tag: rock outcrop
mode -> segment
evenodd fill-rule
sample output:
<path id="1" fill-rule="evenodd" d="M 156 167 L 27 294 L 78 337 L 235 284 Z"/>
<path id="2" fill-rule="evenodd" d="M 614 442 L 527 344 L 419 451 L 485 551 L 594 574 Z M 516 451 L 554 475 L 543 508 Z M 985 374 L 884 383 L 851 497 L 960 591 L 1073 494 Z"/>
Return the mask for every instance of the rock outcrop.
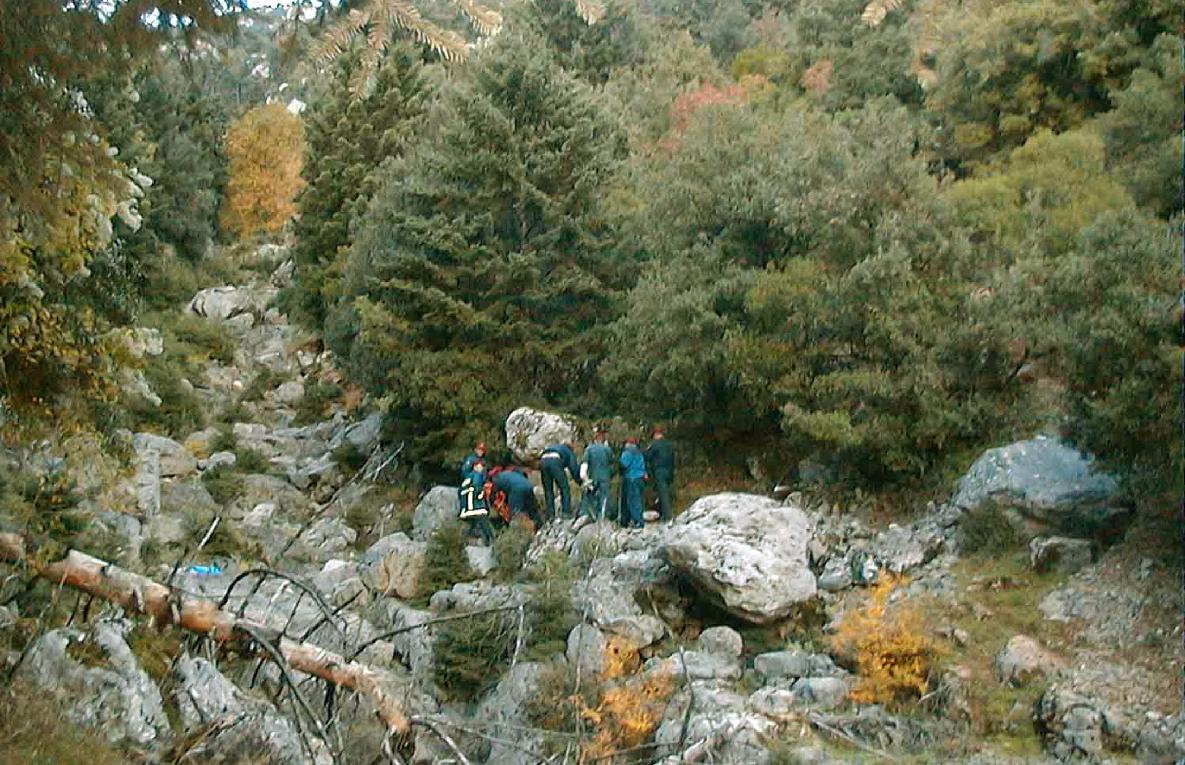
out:
<path id="1" fill-rule="evenodd" d="M 791 504 L 784 505 L 758 495 L 727 493 L 701 498 L 673 522 L 662 541 L 660 556 L 707 598 L 733 615 L 755 624 L 765 624 L 787 616 L 795 607 L 816 596 L 816 579 L 809 566 L 807 546 L 812 534 L 812 524 L 802 510 Z"/>
<path id="2" fill-rule="evenodd" d="M 1113 533 L 1130 519 L 1131 511 L 1120 500 L 1115 478 L 1097 470 L 1090 458 L 1058 440 L 1042 436 L 1030 440 L 1018 442 L 984 452 L 960 480 L 950 503 L 964 510 L 976 509 L 991 501 L 1020 513 L 1025 519 L 1072 536 L 1088 536 Z"/>
<path id="3" fill-rule="evenodd" d="M 532 463 L 538 460 L 544 449 L 551 445 L 575 439 L 577 432 L 576 423 L 564 415 L 546 412 L 526 407 L 522 407 L 513 411 L 507 418 L 505 425 L 506 444 L 519 462 Z"/>

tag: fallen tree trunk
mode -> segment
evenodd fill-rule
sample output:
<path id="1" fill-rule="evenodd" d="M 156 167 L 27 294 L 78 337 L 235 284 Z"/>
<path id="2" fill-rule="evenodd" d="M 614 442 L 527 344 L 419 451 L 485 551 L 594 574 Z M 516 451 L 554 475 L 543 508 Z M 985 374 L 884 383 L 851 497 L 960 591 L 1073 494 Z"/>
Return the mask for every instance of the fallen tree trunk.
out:
<path id="1" fill-rule="evenodd" d="M 24 541 L 19 535 L 3 533 L 0 537 L 0 561 L 26 565 L 40 576 L 61 586 L 66 586 L 120 606 L 127 612 L 151 617 L 158 627 L 173 625 L 208 637 L 220 643 L 236 643 L 246 647 L 256 642 L 253 635 L 268 635 L 283 657 L 293 669 L 360 693 L 373 704 L 379 717 L 390 730 L 402 734 L 409 730 L 409 722 L 400 703 L 383 690 L 378 671 L 312 644 L 290 640 L 267 626 L 220 609 L 210 601 L 186 596 L 153 580 L 76 550 L 71 550 L 59 561 L 44 563 L 27 554 Z"/>

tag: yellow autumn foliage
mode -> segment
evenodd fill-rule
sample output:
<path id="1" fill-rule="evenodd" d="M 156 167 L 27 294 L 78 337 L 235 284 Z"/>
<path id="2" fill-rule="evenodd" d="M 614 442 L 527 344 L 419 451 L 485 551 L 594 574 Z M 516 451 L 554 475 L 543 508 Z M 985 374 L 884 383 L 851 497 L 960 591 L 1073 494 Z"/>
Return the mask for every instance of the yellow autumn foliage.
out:
<path id="1" fill-rule="evenodd" d="M 616 753 L 639 746 L 648 741 L 657 729 L 676 684 L 674 675 L 666 672 L 654 672 L 644 676 L 637 676 L 603 691 L 597 704 L 591 707 L 579 695 L 569 698 L 577 707 L 582 719 L 597 731 L 582 747 L 582 762 L 606 760 Z"/>
<path id="2" fill-rule="evenodd" d="M 894 706 L 919 698 L 927 692 L 932 669 L 939 654 L 939 645 L 927 635 L 919 610 L 907 604 L 898 604 L 889 610 L 889 596 L 900 583 L 899 579 L 887 578 L 872 588 L 869 601 L 865 607 L 844 615 L 832 640 L 832 647 L 838 654 L 851 657 L 857 667 L 858 679 L 850 698 L 859 703 L 873 703 Z"/>
<path id="3" fill-rule="evenodd" d="M 224 145 L 229 165 L 229 178 L 220 218 L 223 229 L 241 238 L 261 233 L 270 234 L 277 233 L 296 212 L 295 196 L 305 184 L 300 175 L 304 151 L 304 132 L 302 120 L 279 104 L 269 104 L 249 111 L 229 126 Z"/>

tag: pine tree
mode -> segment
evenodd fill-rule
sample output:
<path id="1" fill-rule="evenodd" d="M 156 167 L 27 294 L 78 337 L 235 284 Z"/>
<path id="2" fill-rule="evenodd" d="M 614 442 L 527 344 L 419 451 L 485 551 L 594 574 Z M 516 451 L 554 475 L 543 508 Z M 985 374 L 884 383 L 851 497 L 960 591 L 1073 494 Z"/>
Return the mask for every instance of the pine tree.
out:
<path id="1" fill-rule="evenodd" d="M 321 329 L 327 312 L 340 294 L 340 279 L 349 245 L 351 224 L 365 210 L 375 190 L 379 168 L 386 159 L 399 155 L 426 103 L 419 53 L 406 46 L 389 51 L 377 75 L 374 90 L 363 99 L 352 98 L 345 86 L 358 64 L 356 59 L 341 58 L 321 98 L 317 100 L 306 121 L 306 152 L 302 175 L 307 184 L 298 198 L 299 216 L 294 229 L 297 239 L 295 250 L 296 272 L 295 284 L 283 297 L 284 308 L 314 329 Z"/>
<path id="2" fill-rule="evenodd" d="M 427 120 L 435 128 L 385 171 L 384 184 L 360 227 L 351 252 L 347 278 L 349 301 L 331 326 L 330 339 L 355 376 L 373 391 L 387 395 L 418 459 L 441 456 L 460 436 L 494 427 L 514 404 L 563 400 L 588 387 L 600 352 L 601 327 L 612 318 L 614 293 L 623 277 L 608 248 L 608 233 L 597 214 L 598 201 L 623 146 L 620 133 L 589 90 L 558 67 L 538 40 L 505 33 L 484 50 L 470 76 L 449 92 Z"/>

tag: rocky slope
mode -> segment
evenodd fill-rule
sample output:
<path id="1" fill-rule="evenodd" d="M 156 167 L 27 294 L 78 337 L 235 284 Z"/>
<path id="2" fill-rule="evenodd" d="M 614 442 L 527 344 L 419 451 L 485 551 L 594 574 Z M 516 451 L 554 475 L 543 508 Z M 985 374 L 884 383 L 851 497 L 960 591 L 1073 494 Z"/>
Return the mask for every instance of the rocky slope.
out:
<path id="1" fill-rule="evenodd" d="M 796 491 L 784 499 L 726 492 L 699 498 L 673 522 L 635 531 L 581 521 L 553 523 L 513 549 L 511 529 L 493 548 L 466 546 L 452 585 L 427 593 L 422 585 L 455 509 L 455 489 L 439 486 L 413 501 L 388 484 L 399 446 L 382 443 L 380 415 L 338 401 L 295 424 L 311 391 L 340 382 L 331 361 L 269 304 L 292 271 L 282 248 L 268 246 L 255 257 L 280 262 L 274 273 L 243 285 L 210 285 L 183 308 L 232 332 L 238 346 L 230 363 L 211 363 L 193 386 L 210 410 L 230 417 L 178 441 L 143 432 L 132 436 L 133 474 L 91 476 L 101 486 L 90 506 L 106 548 L 89 550 L 193 596 L 207 598 L 274 631 L 368 663 L 419 724 L 403 739 L 387 736 L 363 698 L 338 692 L 277 662 L 226 653 L 200 637 L 149 638 L 152 629 L 97 605 L 67 625 L 48 625 L 3 659 L 12 679 L 55 696 L 74 724 L 95 727 L 137 761 L 202 763 L 533 762 L 619 762 L 850 763 L 898 759 L 921 762 L 1172 762 L 1185 755 L 1185 724 L 1180 713 L 1182 653 L 1178 559 L 1163 538 L 1164 518 L 1138 515 L 1114 499 L 1114 483 L 1054 440 L 1040 438 L 988 453 L 968 471 L 948 503 L 927 506 L 907 522 L 881 523 L 860 507 L 839 508 Z M 878 592 L 888 598 L 872 629 L 904 612 L 932 656 L 921 701 L 895 704 L 869 698 L 860 657 L 841 647 L 846 620 L 868 614 Z M 522 458 L 572 424 L 560 416 L 519 409 L 507 424 L 507 446 Z M 967 521 L 988 506 L 1016 538 L 999 552 L 970 551 Z M 0 634 L 33 615 L 0 607 Z M 145 332 L 142 354 L 163 352 L 153 332 Z"/>

